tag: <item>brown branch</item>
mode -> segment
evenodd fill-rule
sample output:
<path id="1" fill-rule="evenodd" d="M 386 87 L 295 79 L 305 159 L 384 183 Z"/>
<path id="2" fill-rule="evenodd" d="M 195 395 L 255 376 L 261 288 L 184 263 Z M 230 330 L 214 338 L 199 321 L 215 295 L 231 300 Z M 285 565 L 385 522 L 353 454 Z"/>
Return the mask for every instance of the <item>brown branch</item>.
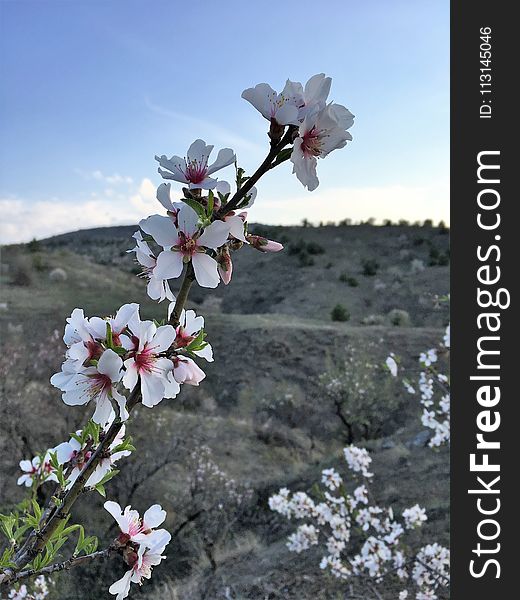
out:
<path id="1" fill-rule="evenodd" d="M 169 323 L 176 328 L 180 322 L 180 317 L 186 303 L 190 290 L 195 278 L 192 262 L 190 261 L 187 266 L 183 281 L 176 299 L 175 305 L 170 318 Z"/>
<path id="2" fill-rule="evenodd" d="M 74 567 L 93 560 L 108 558 L 116 549 L 112 547 L 107 548 L 107 549 L 89 554 L 75 557 L 73 556 L 65 561 L 47 566 L 37 570 L 33 569 L 18 572 L 9 578 L 2 581 L 2 583 L 7 583 L 11 584 L 23 579 L 43 575 L 48 575 L 52 573 L 70 569 Z"/>
<path id="3" fill-rule="evenodd" d="M 223 206 L 217 214 L 217 217 L 222 217 L 237 208 L 241 201 L 251 190 L 260 178 L 272 168 L 277 165 L 273 164 L 277 156 L 288 144 L 292 143 L 294 134 L 297 128 L 291 125 L 278 143 L 272 144 L 271 149 L 265 159 L 252 176 L 247 179 L 243 186 L 239 188 L 232 198 Z"/>
<path id="4" fill-rule="evenodd" d="M 60 524 L 68 515 L 74 503 L 84 490 L 87 480 L 94 471 L 103 456 L 123 426 L 123 422 L 116 418 L 111 425 L 100 443 L 69 490 L 65 492 L 59 485 L 56 489 L 57 496 L 52 496 L 49 504 L 44 512 L 42 526 L 30 532 L 22 547 L 16 554 L 12 561 L 15 566 L 5 569 L 0 575 L 0 584 L 14 580 L 22 574 L 30 571 L 19 571 L 41 552 Z M 260 178 L 267 172 L 284 161 L 275 161 L 278 155 L 288 144 L 292 143 L 297 127 L 289 126 L 285 134 L 277 143 L 272 141 L 270 150 L 266 158 L 257 170 L 222 208 L 217 215 L 221 217 L 235 209 Z M 195 278 L 191 261 L 187 266 L 182 284 L 169 323 L 175 327 L 179 324 L 181 313 L 186 303 L 190 289 Z M 139 380 L 127 399 L 126 407 L 129 414 L 141 400 Z M 56 507 L 52 507 L 53 497 L 57 497 L 60 502 Z M 56 563 L 63 569 L 67 568 L 68 560 L 63 563 Z M 56 566 L 55 570 L 61 570 Z"/>

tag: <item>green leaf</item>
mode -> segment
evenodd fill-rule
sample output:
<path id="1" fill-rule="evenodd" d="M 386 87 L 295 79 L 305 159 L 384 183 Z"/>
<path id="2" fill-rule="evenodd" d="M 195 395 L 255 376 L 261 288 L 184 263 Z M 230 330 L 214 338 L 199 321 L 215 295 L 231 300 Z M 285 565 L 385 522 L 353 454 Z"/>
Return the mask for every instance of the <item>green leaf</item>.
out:
<path id="1" fill-rule="evenodd" d="M 109 481 L 119 473 L 120 471 L 116 469 L 114 469 L 105 474 L 105 475 L 102 479 L 97 485 L 102 485 L 102 486 Z"/>
<path id="2" fill-rule="evenodd" d="M 202 349 L 208 344 L 204 340 L 207 334 L 204 331 L 204 329 L 201 329 L 195 339 L 191 341 L 189 345 L 185 348 L 189 352 L 194 352 Z"/>
<path id="3" fill-rule="evenodd" d="M 32 499 L 32 506 L 35 518 L 38 520 L 39 523 L 43 512 L 37 501 L 34 499 Z"/>
<path id="4" fill-rule="evenodd" d="M 127 352 L 128 351 L 124 348 L 120 346 L 116 346 L 111 349 L 117 354 L 117 355 L 122 356 L 126 354 Z"/>
<path id="5" fill-rule="evenodd" d="M 85 540 L 84 553 L 86 554 L 90 554 L 96 551 L 98 547 L 98 542 L 99 544 L 98 538 L 95 536 L 90 536 Z"/>
<path id="6" fill-rule="evenodd" d="M 208 196 L 208 203 L 206 213 L 207 217 L 209 218 L 212 216 L 214 207 L 214 196 L 213 192 L 209 189 Z"/>
<path id="7" fill-rule="evenodd" d="M 101 483 L 100 483 L 96 485 L 94 489 L 104 498 L 106 498 L 106 491 L 104 487 Z"/>
<path id="8" fill-rule="evenodd" d="M 292 148 L 287 148 L 283 150 L 277 155 L 275 162 L 273 163 L 273 167 L 278 165 L 287 160 L 291 157 L 292 152 Z"/>
<path id="9" fill-rule="evenodd" d="M 12 566 L 16 566 L 10 560 L 14 553 L 14 549 L 12 548 L 6 548 L 3 553 L 0 557 L 0 567 L 4 568 L 8 568 Z"/>
<path id="10" fill-rule="evenodd" d="M 206 217 L 206 213 L 205 209 L 200 202 L 197 201 L 189 198 L 183 198 L 183 201 L 191 207 L 198 214 L 199 218 L 205 219 Z"/>
<path id="11" fill-rule="evenodd" d="M 107 347 L 111 349 L 114 347 L 112 331 L 110 323 L 107 320 L 106 325 L 106 339 Z"/>

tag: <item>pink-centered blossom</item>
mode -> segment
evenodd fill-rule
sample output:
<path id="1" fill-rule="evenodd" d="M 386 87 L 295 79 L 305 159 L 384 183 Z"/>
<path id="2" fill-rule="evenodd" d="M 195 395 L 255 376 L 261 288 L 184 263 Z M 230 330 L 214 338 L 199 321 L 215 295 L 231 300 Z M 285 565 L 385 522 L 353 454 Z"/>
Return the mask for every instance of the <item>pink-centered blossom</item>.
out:
<path id="1" fill-rule="evenodd" d="M 103 506 L 113 517 L 116 521 L 120 529 L 121 533 L 118 538 L 118 542 L 123 545 L 131 541 L 145 546 L 149 548 L 154 546 L 157 540 L 163 539 L 168 532 L 163 529 L 155 529 L 166 520 L 166 513 L 159 504 L 152 505 L 144 514 L 142 519 L 138 511 L 128 506 L 123 510 L 119 504 L 113 501 L 106 501 Z"/>
<path id="2" fill-rule="evenodd" d="M 142 238 L 141 232 L 137 230 L 132 237 L 136 240 L 136 246 L 127 252 L 135 252 L 137 262 L 141 265 L 142 269 L 140 276 L 148 279 L 147 290 L 148 296 L 154 300 L 161 302 L 166 299 L 172 301 L 175 299 L 167 280 L 158 278 L 155 274 L 155 268 L 157 263 L 157 259 L 147 243 Z"/>
<path id="3" fill-rule="evenodd" d="M 17 480 L 17 485 L 24 485 L 30 488 L 37 479 L 43 481 L 49 478 L 52 473 L 52 467 L 50 464 L 48 455 L 45 455 L 43 464 L 40 456 L 36 456 L 31 460 L 21 460 L 19 466 L 23 473 Z"/>
<path id="4" fill-rule="evenodd" d="M 92 455 L 93 449 L 85 451 L 84 448 L 76 438 L 72 437 L 68 442 L 64 442 L 49 451 L 56 454 L 58 464 L 65 465 L 74 463 L 73 468 L 68 476 L 67 481 L 66 490 L 71 487 Z M 118 460 L 131 454 L 130 450 L 114 451 L 123 442 L 125 434 L 125 426 L 123 425 L 108 448 L 108 452 L 101 459 L 98 463 L 94 471 L 89 477 L 86 483 L 86 487 L 95 487 L 112 469 Z M 108 420 L 106 427 L 110 425 L 115 417 L 113 411 Z M 49 478 L 57 482 L 58 481 L 56 476 L 53 472 Z M 81 431 L 77 431 L 77 435 L 81 436 Z"/>
<path id="5" fill-rule="evenodd" d="M 177 214 L 178 226 L 174 226 L 170 218 L 157 215 L 153 215 L 140 222 L 141 229 L 153 237 L 158 244 L 164 248 L 157 258 L 154 274 L 158 279 L 170 279 L 180 277 L 184 264 L 191 261 L 197 281 L 202 287 L 215 288 L 219 282 L 216 260 L 206 253 L 206 249 L 216 249 L 221 246 L 227 241 L 229 234 L 229 225 L 223 221 L 215 221 L 202 230 L 198 226 L 198 215 L 192 208 L 184 204 Z"/>
<path id="6" fill-rule="evenodd" d="M 172 536 L 166 531 L 160 538 L 156 539 L 153 546 L 149 548 L 144 545 L 139 545 L 137 552 L 130 553 L 127 559 L 131 567 L 122 578 L 110 586 L 109 593 L 116 595 L 116 600 L 123 600 L 128 596 L 131 583 L 141 584 L 144 579 L 150 579 L 153 567 L 159 564 L 165 557 L 162 555 Z"/>
<path id="7" fill-rule="evenodd" d="M 354 117 L 345 107 L 337 104 L 330 104 L 319 110 L 314 110 L 309 112 L 299 127 L 299 134 L 295 140 L 291 158 L 293 165 L 293 171 L 302 184 L 311 192 L 318 187 L 319 181 L 316 173 L 317 163 L 317 158 L 325 158 L 331 151 L 344 147 L 352 137 L 347 130 L 353 125 Z"/>
<path id="8" fill-rule="evenodd" d="M 132 332 L 138 340 L 138 345 L 131 357 L 125 360 L 124 365 L 126 369 L 123 378 L 123 384 L 128 390 L 133 390 L 139 379 L 140 383 L 143 406 L 152 407 L 159 403 L 164 397 L 173 398 L 180 390 L 179 386 L 167 379 L 167 374 L 172 370 L 173 365 L 171 360 L 162 355 L 172 346 L 176 336 L 175 330 L 170 324 L 158 327 L 151 321 L 144 321 Z"/>
<path id="9" fill-rule="evenodd" d="M 119 408 L 120 419 L 125 420 L 129 417 L 126 408 L 126 398 L 116 390 L 117 386 L 121 380 L 123 363 L 121 358 L 111 349 L 105 349 L 100 357 L 95 366 L 88 367 L 77 373 L 71 373 L 63 369 L 67 367 L 66 362 L 62 367 L 62 371 L 52 376 L 50 382 L 63 392 L 62 397 L 65 404 L 72 406 L 86 404 L 91 401 L 95 402 L 96 408 L 92 418 L 97 424 L 105 425 L 109 420 L 112 410 L 112 399 L 116 402 Z"/>
<path id="10" fill-rule="evenodd" d="M 209 176 L 221 169 L 232 164 L 236 158 L 234 153 L 230 148 L 221 149 L 218 154 L 215 162 L 208 166 L 209 157 L 214 147 L 213 145 L 207 145 L 202 139 L 197 139 L 192 143 L 187 152 L 186 158 L 182 158 L 174 155 L 169 159 L 164 155 L 155 157 L 160 165 L 158 171 L 163 178 L 174 180 L 189 186 L 192 189 L 213 189 L 217 184 L 217 180 L 210 177 Z"/>

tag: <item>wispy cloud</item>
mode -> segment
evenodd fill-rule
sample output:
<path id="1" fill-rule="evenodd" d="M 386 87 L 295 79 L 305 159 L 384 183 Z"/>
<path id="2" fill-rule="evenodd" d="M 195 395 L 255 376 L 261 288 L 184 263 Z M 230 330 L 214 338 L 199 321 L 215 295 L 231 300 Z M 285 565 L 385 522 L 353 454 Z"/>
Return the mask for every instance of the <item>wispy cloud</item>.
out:
<path id="1" fill-rule="evenodd" d="M 155 198 L 156 188 L 150 180 L 145 178 L 128 194 L 119 193 L 112 189 L 104 190 L 100 193 L 92 193 L 90 198 L 72 202 L 68 199 L 55 198 L 34 202 L 29 202 L 21 198 L 15 197 L 0 198 L 0 212 L 3 216 L 0 226 L 0 243 L 4 244 L 26 242 L 34 238 L 40 239 L 53 235 L 86 228 L 130 224 L 135 224 L 141 219 L 151 214 L 163 211 Z"/>
<path id="2" fill-rule="evenodd" d="M 73 171 L 79 175 L 86 180 L 93 181 L 91 180 L 102 182 L 106 184 L 113 185 L 127 184 L 129 185 L 134 183 L 133 177 L 120 175 L 119 173 L 113 173 L 112 175 L 108 175 L 104 174 L 101 170 L 87 171 L 77 168 Z"/>
<path id="3" fill-rule="evenodd" d="M 145 105 L 151 111 L 159 115 L 167 117 L 178 123 L 182 123 L 192 130 L 203 132 L 207 137 L 206 142 L 218 142 L 223 145 L 229 146 L 236 150 L 252 151 L 256 153 L 265 153 L 265 147 L 257 143 L 252 142 L 230 130 L 222 127 L 203 119 L 175 111 L 152 102 L 149 97 L 145 97 Z"/>

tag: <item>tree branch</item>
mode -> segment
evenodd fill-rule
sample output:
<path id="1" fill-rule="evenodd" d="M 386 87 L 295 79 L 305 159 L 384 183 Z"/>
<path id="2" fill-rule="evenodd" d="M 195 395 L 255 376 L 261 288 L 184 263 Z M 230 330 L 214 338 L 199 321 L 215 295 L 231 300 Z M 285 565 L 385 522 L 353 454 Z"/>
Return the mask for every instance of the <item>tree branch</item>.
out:
<path id="1" fill-rule="evenodd" d="M 273 163 L 280 151 L 293 141 L 293 137 L 297 127 L 290 125 L 285 134 L 277 144 L 273 144 L 266 158 L 251 177 L 247 179 L 243 186 L 239 188 L 232 198 L 225 204 L 217 214 L 218 217 L 221 217 L 236 209 L 241 201 L 253 187 L 262 176 L 275 166 Z"/>
<path id="2" fill-rule="evenodd" d="M 11 584 L 23 579 L 36 576 L 44 575 L 48 575 L 55 572 L 66 570 L 90 561 L 100 559 L 107 559 L 116 549 L 110 546 L 109 548 L 86 555 L 71 557 L 65 561 L 53 564 L 37 570 L 33 569 L 18 572 L 9 578 L 1 582 Z"/>

